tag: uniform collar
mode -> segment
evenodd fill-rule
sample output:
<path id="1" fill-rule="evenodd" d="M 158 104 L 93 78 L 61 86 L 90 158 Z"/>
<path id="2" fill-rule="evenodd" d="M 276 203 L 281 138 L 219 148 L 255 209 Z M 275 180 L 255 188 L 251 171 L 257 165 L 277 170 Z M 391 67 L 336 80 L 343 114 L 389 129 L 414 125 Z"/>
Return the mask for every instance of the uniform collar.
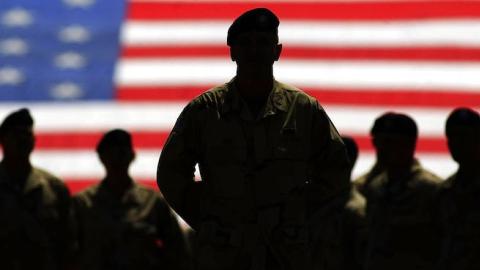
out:
<path id="1" fill-rule="evenodd" d="M 141 203 L 141 196 L 138 191 L 138 187 L 136 183 L 132 181 L 132 183 L 130 187 L 126 189 L 120 200 L 121 203 L 130 205 L 131 204 L 136 205 L 140 205 Z M 118 200 L 108 186 L 104 180 L 102 180 L 99 186 L 99 194 L 101 198 L 105 200 L 110 201 Z"/>
<path id="2" fill-rule="evenodd" d="M 288 108 L 287 99 L 284 87 L 278 81 L 274 80 L 273 84 L 273 88 L 266 102 L 263 118 L 275 114 L 279 111 L 287 112 Z M 235 78 L 234 78 L 225 85 L 226 92 L 221 111 L 222 114 L 226 114 L 234 111 L 241 112 L 245 107 L 244 102 L 235 86 Z"/>

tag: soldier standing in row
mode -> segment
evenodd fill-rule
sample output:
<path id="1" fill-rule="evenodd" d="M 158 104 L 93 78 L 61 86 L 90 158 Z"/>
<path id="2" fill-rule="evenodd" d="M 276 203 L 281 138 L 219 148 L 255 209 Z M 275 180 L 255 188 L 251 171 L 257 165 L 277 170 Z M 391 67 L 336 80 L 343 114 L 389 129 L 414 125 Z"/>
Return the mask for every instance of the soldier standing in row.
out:
<path id="1" fill-rule="evenodd" d="M 436 176 L 423 168 L 414 157 L 416 142 L 418 134 L 417 127 L 414 121 L 406 115 L 394 113 L 386 113 L 376 120 L 372 129 L 373 141 L 379 160 L 385 167 L 385 171 L 373 178 L 365 192 L 367 200 L 367 213 L 369 233 L 366 260 L 366 269 L 372 270 L 389 269 L 434 269 L 436 258 L 438 257 L 439 243 L 435 228 L 434 213 L 435 208 L 434 199 L 440 179 Z"/>
<path id="2" fill-rule="evenodd" d="M 366 200 L 352 185 L 351 189 L 345 190 L 340 196 L 326 204 L 318 211 L 310 224 L 316 228 L 312 232 L 313 257 L 313 269 L 322 270 L 356 270 L 363 269 L 364 263 L 367 227 L 365 214 Z M 355 141 L 350 137 L 342 136 L 351 164 L 350 171 L 351 173 L 358 156 L 358 147 Z"/>
<path id="3" fill-rule="evenodd" d="M 443 238 L 442 254 L 438 269 L 459 270 L 468 270 L 479 269 L 480 265 L 480 186 L 480 117 L 479 113 L 467 108 L 458 108 L 451 113 L 447 120 L 446 127 L 446 133 L 449 149 L 453 159 L 458 163 L 459 167 L 456 173 L 441 184 L 439 203 L 440 216 L 439 221 L 442 227 Z"/>
<path id="4" fill-rule="evenodd" d="M 297 270 L 310 269 L 311 254 L 308 228 L 309 216 L 321 206 L 349 188 L 349 163 L 342 140 L 325 112 L 315 99 L 294 87 L 276 81 L 273 76 L 273 65 L 280 57 L 282 46 L 278 41 L 278 18 L 269 9 L 257 8 L 246 12 L 236 19 L 228 30 L 227 43 L 230 47 L 231 58 L 237 65 L 236 77 L 226 84 L 213 88 L 191 101 L 181 114 L 164 147 L 159 161 L 157 179 L 159 187 L 169 203 L 197 232 L 196 265 L 198 269 L 293 269 Z M 194 182 L 195 164 L 199 165 L 202 182 Z"/>
<path id="5" fill-rule="evenodd" d="M 102 269 L 115 270 L 126 270 L 131 269 L 140 270 L 169 269 L 184 270 L 190 267 L 190 259 L 186 251 L 186 244 L 175 217 L 158 192 L 135 183 L 129 174 L 128 169 L 135 156 L 130 134 L 123 130 L 116 130 L 108 131 L 97 144 L 97 152 L 102 163 L 106 170 L 106 177 L 98 184 L 91 187 L 75 196 L 74 207 L 78 230 L 79 246 L 79 269 L 98 270 Z"/>
<path id="6" fill-rule="evenodd" d="M 70 262 L 74 246 L 73 225 L 71 213 L 71 199 L 68 190 L 61 180 L 47 172 L 33 166 L 30 161 L 30 156 L 34 148 L 35 140 L 33 130 L 33 119 L 27 109 L 21 109 L 8 115 L 0 126 L 0 141 L 3 151 L 3 159 L 0 164 L 0 268 L 11 270 L 29 270 L 33 269 L 46 270 L 67 269 Z"/>

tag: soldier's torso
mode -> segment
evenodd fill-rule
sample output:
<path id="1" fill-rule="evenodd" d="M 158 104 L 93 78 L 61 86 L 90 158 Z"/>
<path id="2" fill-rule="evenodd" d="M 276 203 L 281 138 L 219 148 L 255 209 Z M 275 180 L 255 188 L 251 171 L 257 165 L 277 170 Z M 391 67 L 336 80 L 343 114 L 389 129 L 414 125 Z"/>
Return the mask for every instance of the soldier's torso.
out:
<path id="1" fill-rule="evenodd" d="M 439 254 L 439 243 L 433 215 L 434 204 L 434 196 L 440 179 L 421 169 L 407 181 L 409 182 L 403 189 L 396 192 L 388 190 L 385 183 L 380 180 L 387 174 L 382 174 L 373 181 L 368 193 L 368 202 L 367 211 L 369 227 L 369 232 L 367 258 L 367 269 L 404 269 L 405 267 L 415 269 L 432 269 Z"/>
<path id="2" fill-rule="evenodd" d="M 145 188 L 134 184 L 130 191 L 122 199 L 116 198 L 100 184 L 91 188 L 76 196 L 75 210 L 79 229 L 79 235 L 81 243 L 81 260 L 82 269 L 151 269 L 147 267 L 158 267 L 161 254 L 161 240 L 157 229 L 162 217 L 158 213 L 156 205 L 158 199 L 153 192 Z"/>
<path id="3" fill-rule="evenodd" d="M 246 113 L 247 107 L 243 106 L 225 113 L 220 104 L 210 104 L 201 117 L 200 138 L 201 150 L 199 166 L 202 179 L 206 183 L 207 191 L 206 204 L 203 224 L 199 230 L 200 250 L 198 256 L 217 255 L 217 265 L 201 265 L 211 260 L 205 259 L 199 262 L 200 268 L 223 269 L 222 267 L 237 267 L 241 269 L 266 269 L 261 266 L 267 261 L 280 261 L 284 265 L 294 264 L 301 270 L 305 263 L 307 234 L 305 226 L 306 212 L 306 199 L 304 190 L 308 180 L 308 170 L 310 154 L 312 112 L 310 100 L 307 96 L 297 90 L 292 89 L 284 94 L 285 98 L 282 109 L 267 107 L 261 116 L 255 119 Z M 298 261 L 294 263 L 295 257 Z"/>
<path id="4" fill-rule="evenodd" d="M 439 202 L 440 220 L 442 228 L 443 251 L 441 263 L 444 269 L 457 269 L 461 270 L 476 269 L 480 266 L 480 258 L 478 253 L 480 246 L 480 210 L 478 206 L 480 202 L 480 189 L 472 187 L 467 189 L 460 189 L 454 186 L 453 182 L 455 177 L 445 181 L 441 189 Z"/>
<path id="5" fill-rule="evenodd" d="M 284 203 L 294 189 L 303 187 L 307 180 L 307 171 L 309 155 L 310 131 L 311 116 L 308 110 L 296 103 L 289 106 L 286 111 L 265 112 L 264 116 L 257 119 L 249 119 L 245 114 L 246 107 L 222 115 L 215 107 L 206 111 L 202 121 L 201 135 L 202 153 L 199 164 L 202 180 L 206 182 L 212 199 L 217 201 L 224 210 L 219 216 L 225 218 L 224 222 L 245 222 L 252 218 L 252 208 L 264 208 Z M 227 219 L 230 214 L 232 221 Z"/>
<path id="6" fill-rule="evenodd" d="M 59 237 L 57 233 L 62 230 L 60 220 L 58 195 L 49 182 L 52 176 L 40 170 L 34 168 L 27 182 L 31 184 L 35 182 L 35 187 L 27 191 L 18 188 L 8 183 L 5 178 L 6 174 L 2 171 L 0 174 L 0 188 L 0 255 L 1 259 L 0 265 L 6 269 L 47 269 L 56 269 L 58 261 L 54 258 L 58 250 L 58 246 Z"/>

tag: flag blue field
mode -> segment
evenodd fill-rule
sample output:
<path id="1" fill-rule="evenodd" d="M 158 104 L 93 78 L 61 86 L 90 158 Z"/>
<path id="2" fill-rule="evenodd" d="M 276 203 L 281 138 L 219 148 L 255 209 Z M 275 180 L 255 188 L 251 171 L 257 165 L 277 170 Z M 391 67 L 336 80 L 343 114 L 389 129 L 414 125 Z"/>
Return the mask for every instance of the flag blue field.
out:
<path id="1" fill-rule="evenodd" d="M 36 121 L 37 144 L 33 163 L 61 176 L 74 192 L 100 179 L 104 173 L 93 149 L 102 133 L 113 128 L 123 128 L 132 132 L 137 153 L 131 172 L 138 181 L 153 185 L 157 161 L 163 145 L 179 113 L 189 100 L 211 87 L 229 80 L 235 74 L 235 63 L 230 60 L 226 39 L 228 26 L 241 13 L 251 8 L 262 6 L 272 9 L 280 18 L 279 36 L 284 48 L 280 61 L 275 64 L 275 75 L 278 80 L 298 86 L 320 101 L 341 133 L 353 136 L 360 145 L 360 158 L 354 170 L 355 177 L 367 171 L 375 159 L 369 136 L 369 130 L 375 118 L 387 110 L 408 113 L 418 122 L 420 134 L 417 156 L 426 167 L 444 178 L 455 171 L 457 165 L 450 159 L 444 138 L 444 124 L 449 111 L 458 106 L 480 107 L 480 1 L 429 1 L 425 0 L 367 1 L 168 1 L 154 0 L 110 1 L 90 0 L 1 0 L 0 5 L 0 118 L 4 118 L 10 111 L 23 107 L 30 108 Z"/>

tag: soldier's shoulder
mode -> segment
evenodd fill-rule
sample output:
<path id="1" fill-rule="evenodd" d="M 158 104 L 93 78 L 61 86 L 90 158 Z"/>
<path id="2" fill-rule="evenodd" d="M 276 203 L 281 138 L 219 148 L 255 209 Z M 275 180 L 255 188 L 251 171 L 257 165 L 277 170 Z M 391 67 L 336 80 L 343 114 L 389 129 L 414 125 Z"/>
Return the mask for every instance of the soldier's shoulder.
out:
<path id="1" fill-rule="evenodd" d="M 296 87 L 282 82 L 277 81 L 275 82 L 279 85 L 277 86 L 282 89 L 288 101 L 291 101 L 296 100 L 296 104 L 302 106 L 302 105 L 307 106 L 316 105 L 314 104 L 319 104 L 319 103 L 316 98 L 312 97 L 302 90 Z"/>
<path id="2" fill-rule="evenodd" d="M 219 85 L 209 89 L 192 100 L 190 101 L 189 106 L 193 108 L 204 108 L 212 106 L 216 106 L 221 103 L 222 103 L 228 91 L 228 85 L 226 82 L 225 84 Z"/>
<path id="3" fill-rule="evenodd" d="M 77 193 L 74 197 L 78 198 L 79 199 L 90 198 L 95 196 L 98 192 L 100 185 L 99 183 L 95 184 L 94 184 L 84 189 Z"/>
<path id="4" fill-rule="evenodd" d="M 434 173 L 425 168 L 421 167 L 418 171 L 416 176 L 416 180 L 422 185 L 429 187 L 433 187 L 438 188 L 442 182 L 442 179 Z"/>
<path id="5" fill-rule="evenodd" d="M 49 172 L 43 169 L 34 166 L 33 171 L 34 177 L 35 177 L 42 182 L 42 184 L 48 185 L 56 191 L 62 191 L 67 190 L 67 187 L 65 183 L 60 178 Z"/>
<path id="6" fill-rule="evenodd" d="M 164 203 L 165 201 L 161 193 L 153 188 L 139 183 L 135 183 L 135 192 L 138 197 L 142 199 L 141 200 L 145 202 L 148 201 L 159 201 L 160 203 Z"/>
<path id="7" fill-rule="evenodd" d="M 352 214 L 359 216 L 365 216 L 366 202 L 366 201 L 365 197 L 358 192 L 355 187 L 352 187 L 349 200 L 348 201 L 346 205 L 346 210 Z"/>

